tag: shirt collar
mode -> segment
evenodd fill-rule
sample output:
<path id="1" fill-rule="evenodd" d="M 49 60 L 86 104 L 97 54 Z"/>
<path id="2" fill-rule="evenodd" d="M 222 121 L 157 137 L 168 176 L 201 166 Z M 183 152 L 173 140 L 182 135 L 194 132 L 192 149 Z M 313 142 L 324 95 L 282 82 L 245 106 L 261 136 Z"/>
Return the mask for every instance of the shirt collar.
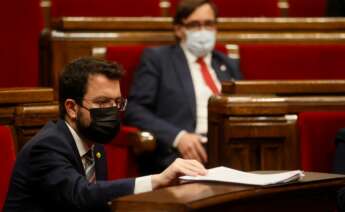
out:
<path id="1" fill-rule="evenodd" d="M 188 62 L 191 62 L 196 63 L 196 62 L 198 58 L 189 51 L 184 42 L 180 42 L 180 45 L 182 49 L 186 56 Z M 204 60 L 207 65 L 207 66 L 211 67 L 212 52 L 208 53 L 204 58 Z"/>
<path id="2" fill-rule="evenodd" d="M 71 133 L 74 140 L 76 144 L 80 157 L 82 157 L 92 148 L 93 148 L 94 145 L 93 144 L 90 148 L 90 146 L 83 142 L 75 130 L 69 125 L 67 121 L 65 121 L 66 124 Z"/>

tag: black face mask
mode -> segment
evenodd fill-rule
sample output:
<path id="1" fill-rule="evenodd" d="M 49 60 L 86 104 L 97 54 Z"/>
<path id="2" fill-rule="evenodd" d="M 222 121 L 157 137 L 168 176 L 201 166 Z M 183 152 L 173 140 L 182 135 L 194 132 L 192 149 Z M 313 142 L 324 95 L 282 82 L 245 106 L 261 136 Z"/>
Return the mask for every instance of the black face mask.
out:
<path id="1" fill-rule="evenodd" d="M 120 129 L 121 125 L 120 118 L 119 119 L 118 109 L 115 107 L 108 108 L 94 108 L 90 109 L 84 108 L 89 110 L 91 118 L 91 122 L 89 126 L 85 126 L 81 123 L 79 118 L 77 118 L 77 127 L 79 132 L 81 136 L 93 142 L 102 144 L 106 144 L 111 142 L 113 138 L 117 135 Z"/>

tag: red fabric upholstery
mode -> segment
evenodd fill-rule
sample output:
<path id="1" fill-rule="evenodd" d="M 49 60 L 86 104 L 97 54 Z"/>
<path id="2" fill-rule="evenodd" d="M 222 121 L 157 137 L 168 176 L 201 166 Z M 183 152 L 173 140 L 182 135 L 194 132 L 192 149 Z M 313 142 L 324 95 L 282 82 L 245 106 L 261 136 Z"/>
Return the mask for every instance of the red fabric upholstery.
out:
<path id="1" fill-rule="evenodd" d="M 345 112 L 303 112 L 299 114 L 298 121 L 298 125 L 300 136 L 301 160 L 301 168 L 306 171 L 330 172 L 332 167 L 332 162 L 334 154 L 335 148 L 335 138 L 337 131 L 341 128 L 345 126 Z"/>
<path id="2" fill-rule="evenodd" d="M 161 16 L 161 10 L 159 6 L 159 0 L 102 0 L 52 0 L 52 17 L 72 16 L 94 16 L 98 17 L 107 16 Z"/>
<path id="3" fill-rule="evenodd" d="M 317 45 L 309 44 L 244 44 L 239 46 L 240 56 L 240 67 L 245 79 L 258 80 L 276 80 L 309 79 L 345 79 L 345 74 L 344 68 L 345 66 L 345 45 L 337 44 L 321 44 Z"/>
<path id="4" fill-rule="evenodd" d="M 256 17 L 260 16 L 271 17 L 276 17 L 280 16 L 280 12 L 278 6 L 278 0 L 246 0 L 248 1 L 240 0 L 213 0 L 217 6 L 219 11 L 219 15 L 222 17 Z M 175 14 L 176 8 L 180 0 L 171 0 L 171 14 Z"/>
<path id="5" fill-rule="evenodd" d="M 0 59 L 1 57 L 1 68 L 0 87 L 7 87 L 34 86 L 38 86 L 39 55 L 38 44 L 40 32 L 43 26 L 43 19 L 39 4 L 40 0 L 31 0 L 27 1 L 1 1 L 0 23 L 2 28 L 0 36 L 1 44 Z"/>
<path id="6" fill-rule="evenodd" d="M 108 175 L 109 179 L 116 179 L 126 177 L 131 177 L 139 175 L 138 168 L 136 164 L 135 157 L 128 146 L 127 135 L 129 133 L 138 132 L 138 129 L 133 127 L 124 126 L 121 130 L 120 134 L 115 138 L 112 144 L 106 146 L 107 157 L 108 165 Z M 133 75 L 139 63 L 141 55 L 143 51 L 146 46 L 139 44 L 134 44 L 130 45 L 123 45 L 111 46 L 107 47 L 106 55 L 106 59 L 110 61 L 115 61 L 122 65 L 126 72 L 124 77 L 121 81 L 121 91 L 123 96 L 127 97 L 129 92 L 130 87 L 133 79 Z"/>
<path id="7" fill-rule="evenodd" d="M 289 0 L 289 8 L 288 13 L 289 17 L 320 17 L 325 16 L 326 12 L 326 0 Z"/>
<path id="8" fill-rule="evenodd" d="M 138 168 L 135 161 L 135 157 L 133 153 L 129 147 L 127 142 L 126 137 L 128 133 L 134 133 L 138 131 L 138 129 L 133 127 L 128 127 L 124 126 L 119 133 L 112 143 L 105 145 L 105 149 L 106 153 L 108 170 L 108 179 L 111 180 L 138 176 Z"/>
<path id="9" fill-rule="evenodd" d="M 15 161 L 15 152 L 14 141 L 12 136 L 12 132 L 10 128 L 6 126 L 1 126 L 0 124 L 0 140 L 1 144 L 0 153 L 1 172 L 0 177 L 0 211 L 2 211 L 3 205 L 6 197 L 10 178 L 12 173 L 12 169 Z"/>
<path id="10" fill-rule="evenodd" d="M 126 72 L 125 76 L 124 77 L 121 81 L 121 87 L 122 95 L 126 97 L 128 96 L 129 90 L 132 83 L 134 71 L 135 71 L 139 63 L 141 55 L 145 47 L 147 47 L 146 45 L 140 44 L 127 44 L 129 45 L 125 45 L 109 46 L 107 48 L 106 55 L 106 59 L 111 61 L 115 61 L 122 65 Z"/>

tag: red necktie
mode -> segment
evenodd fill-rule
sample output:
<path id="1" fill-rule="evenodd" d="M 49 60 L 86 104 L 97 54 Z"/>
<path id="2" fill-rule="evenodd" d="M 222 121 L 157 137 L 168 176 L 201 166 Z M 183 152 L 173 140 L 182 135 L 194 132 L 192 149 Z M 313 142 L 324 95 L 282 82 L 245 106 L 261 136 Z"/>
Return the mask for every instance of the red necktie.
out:
<path id="1" fill-rule="evenodd" d="M 204 58 L 198 58 L 196 62 L 200 65 L 201 71 L 204 81 L 209 88 L 210 88 L 214 95 L 218 95 L 220 93 L 218 89 L 209 72 L 207 65 L 203 59 Z"/>

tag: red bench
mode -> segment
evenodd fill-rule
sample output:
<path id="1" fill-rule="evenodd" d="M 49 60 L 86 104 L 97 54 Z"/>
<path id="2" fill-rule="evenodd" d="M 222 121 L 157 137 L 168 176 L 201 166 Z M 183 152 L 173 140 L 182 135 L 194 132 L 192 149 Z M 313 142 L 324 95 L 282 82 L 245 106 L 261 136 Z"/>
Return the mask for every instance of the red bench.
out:
<path id="1" fill-rule="evenodd" d="M 116 16 L 114 17 L 129 16 L 161 16 L 161 9 L 159 5 L 160 0 L 139 0 L 141 1 L 133 0 L 75 0 L 52 0 L 51 9 L 51 13 L 54 18 L 58 17 L 71 16 L 69 17 L 86 16 L 90 17 L 92 16 L 97 17 Z"/>
<path id="2" fill-rule="evenodd" d="M 219 10 L 220 17 L 258 17 L 262 16 L 267 17 L 280 17 L 280 11 L 278 7 L 278 0 L 252 0 L 248 1 L 238 0 L 214 0 L 214 2 L 217 6 Z M 170 0 L 171 4 L 170 13 L 175 15 L 176 8 L 179 0 Z"/>
<path id="3" fill-rule="evenodd" d="M 3 29 L 0 35 L 1 42 L 2 40 L 0 53 L 1 63 L 1 68 L 0 87 L 29 87 L 38 86 L 39 80 L 39 38 L 43 25 L 43 18 L 39 4 L 40 0 L 30 0 L 28 1 L 3 1 L 1 5 L 0 21 L 2 29 Z"/>
<path id="4" fill-rule="evenodd" d="M 0 210 L 1 212 L 7 195 L 7 194 L 10 178 L 12 174 L 12 169 L 14 165 L 15 161 L 15 151 L 14 140 L 12 135 L 12 131 L 8 126 L 0 125 L 0 142 L 1 140 L 0 157 L 1 170 L 0 181 Z"/>
<path id="5" fill-rule="evenodd" d="M 345 73 L 344 69 L 345 65 L 345 44 L 244 44 L 239 46 L 240 63 L 240 67 L 245 79 L 260 80 L 273 80 L 314 79 L 345 79 Z"/>
<path id="6" fill-rule="evenodd" d="M 325 16 L 326 12 L 326 0 L 288 0 L 289 5 L 288 14 L 289 17 L 321 17 Z"/>

